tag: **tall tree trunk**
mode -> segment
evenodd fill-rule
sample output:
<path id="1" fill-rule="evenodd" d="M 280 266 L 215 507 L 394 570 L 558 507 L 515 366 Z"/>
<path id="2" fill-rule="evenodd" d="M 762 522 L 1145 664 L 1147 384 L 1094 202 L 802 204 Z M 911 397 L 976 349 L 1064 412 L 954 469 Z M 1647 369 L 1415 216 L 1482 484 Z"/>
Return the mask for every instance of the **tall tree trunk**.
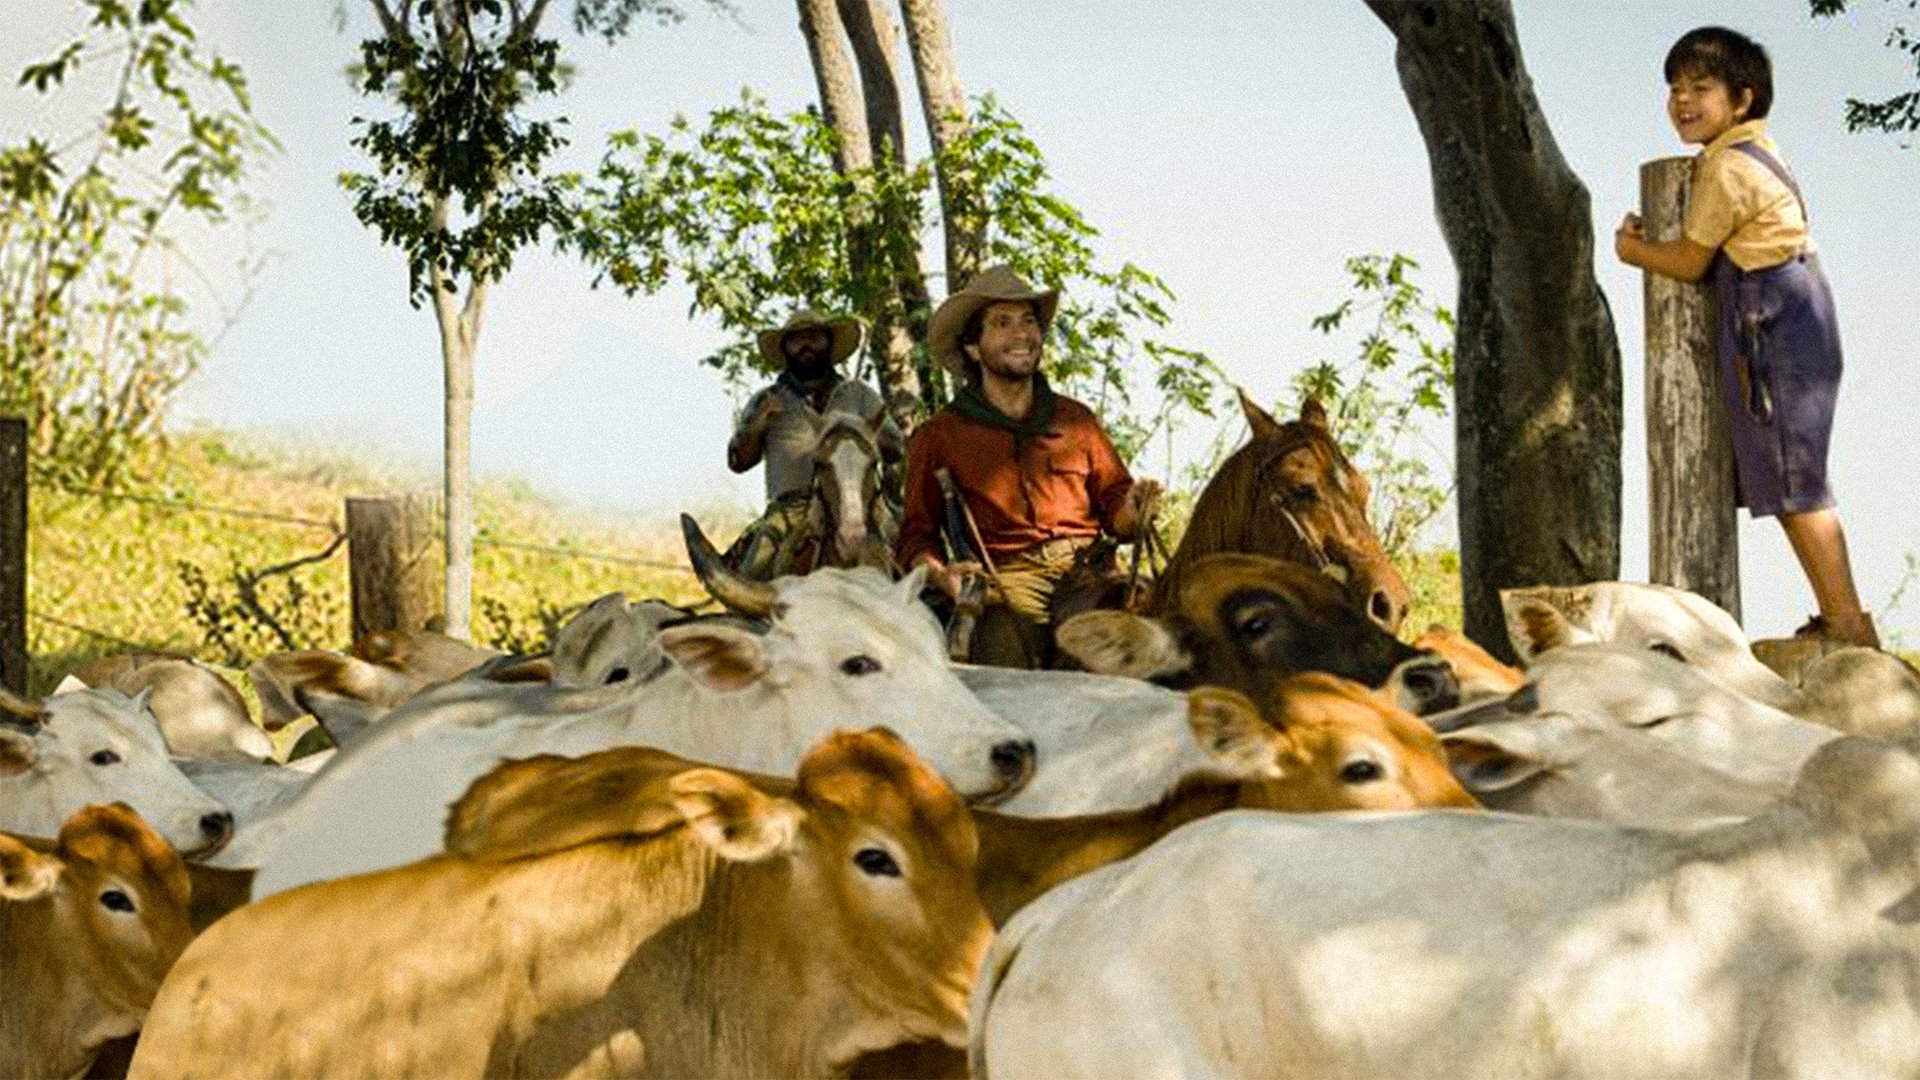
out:
<path id="1" fill-rule="evenodd" d="M 1460 536 L 1466 632 L 1498 655 L 1511 657 L 1496 591 L 1504 587 L 1577 583 L 1618 576 L 1621 502 L 1621 382 L 1619 350 L 1608 305 L 1594 277 L 1590 196 L 1560 154 L 1524 70 L 1509 0 L 1365 0 L 1396 38 L 1398 74 L 1428 149 L 1438 217 L 1459 276 L 1455 393 Z"/>
<path id="2" fill-rule="evenodd" d="M 873 251 L 885 270 L 886 283 L 876 300 L 869 355 L 883 377 L 888 402 L 903 423 L 911 413 L 906 404 L 923 395 L 929 387 L 914 367 L 914 344 L 924 338 L 930 307 L 915 224 L 884 215 L 875 227 Z M 907 157 L 903 114 L 896 61 L 898 31 L 881 0 L 838 0 L 838 9 L 859 70 L 874 166 L 896 184 L 904 180 Z"/>
<path id="3" fill-rule="evenodd" d="M 973 187 L 970 175 L 954 160 L 950 149 L 963 139 L 968 129 L 966 100 L 954 64 L 944 0 L 900 0 L 927 128 L 936 156 L 945 240 L 946 293 L 958 291 L 979 270 L 984 257 L 986 211 Z"/>
<path id="4" fill-rule="evenodd" d="M 836 134 L 835 166 L 840 175 L 851 178 L 863 196 L 872 196 L 871 180 L 875 157 L 868 114 L 874 113 L 846 51 L 848 33 L 837 0 L 799 0 L 800 28 L 812 61 L 824 120 Z M 856 283 L 883 282 L 864 297 L 860 307 L 872 326 L 868 351 L 882 391 L 903 431 L 913 412 L 900 404 L 918 399 L 921 387 L 910 359 L 911 341 L 895 344 L 897 321 L 887 314 L 894 303 L 891 273 L 879 272 L 888 253 L 882 248 L 886 230 L 865 213 L 850 215 L 846 225 L 851 275 Z M 899 147 L 898 123 L 899 109 L 896 89 L 892 108 L 893 146 Z"/>
<path id="5" fill-rule="evenodd" d="M 464 641 L 471 637 L 471 594 L 473 547 L 473 488 L 471 470 L 471 419 L 474 397 L 474 362 L 488 288 L 483 275 L 476 275 L 463 304 L 459 304 L 436 266 L 432 281 L 435 314 L 442 345 L 444 377 L 444 464 L 445 634 Z M 436 202 L 433 213 L 437 227 L 445 227 L 449 199 L 443 197 Z"/>

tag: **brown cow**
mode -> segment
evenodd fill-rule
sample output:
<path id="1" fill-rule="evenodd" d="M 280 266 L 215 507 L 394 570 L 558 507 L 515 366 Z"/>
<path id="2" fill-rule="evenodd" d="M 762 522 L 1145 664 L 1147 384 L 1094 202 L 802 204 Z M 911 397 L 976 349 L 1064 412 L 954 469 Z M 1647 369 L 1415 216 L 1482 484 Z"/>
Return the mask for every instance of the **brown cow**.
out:
<path id="1" fill-rule="evenodd" d="M 1479 806 L 1451 774 L 1440 741 L 1424 723 L 1378 694 L 1347 680 L 1313 672 L 1281 681 L 1264 709 L 1235 689 L 1200 687 L 1189 693 L 1189 720 L 1196 741 L 1217 763 L 1215 770 L 1185 778 L 1160 802 L 1137 810 L 1062 818 L 1026 818 L 975 810 L 981 845 L 978 877 L 981 897 L 997 925 L 1052 886 L 1137 852 L 1180 825 L 1211 813 L 1234 808 L 1294 811 L 1375 810 Z"/>
<path id="2" fill-rule="evenodd" d="M 1179 826 L 1231 808 L 1300 811 L 1479 807 L 1452 776 L 1437 737 L 1422 721 L 1351 681 L 1311 673 L 1284 681 L 1264 711 L 1236 690 L 1203 687 L 1189 693 L 1189 719 L 1195 739 L 1217 761 L 1216 770 L 1187 778 L 1158 803 L 1138 810 L 1060 818 L 1024 818 L 976 808 L 973 813 L 981 842 L 977 878 L 981 898 L 996 926 L 1003 926 L 1018 910 L 1061 883 L 1140 852 Z M 894 1047 L 863 1057 L 852 1070 L 855 1077 L 966 1077 L 965 1053 L 924 1042 Z"/>
<path id="3" fill-rule="evenodd" d="M 1218 554 L 1194 561 L 1158 619 L 1119 611 L 1093 611 L 1074 617 L 1058 629 L 1059 645 L 1094 672 L 1185 684 L 1231 685 L 1258 699 L 1270 695 L 1277 680 L 1305 671 L 1329 672 L 1375 688 L 1392 687 L 1405 708 L 1424 714 L 1456 706 L 1459 686 L 1445 660 L 1402 643 L 1351 606 L 1337 584 L 1324 575 L 1300 564 L 1260 555 Z"/>
<path id="4" fill-rule="evenodd" d="M 201 936 L 162 989 L 133 1062 L 131 1076 L 410 1075 L 828 1076 L 864 1052 L 919 1038 L 964 1043 L 967 991 L 992 931 L 972 884 L 977 841 L 963 802 L 895 736 L 879 730 L 835 735 L 806 755 L 790 794 L 769 794 L 742 775 L 631 747 L 573 759 L 541 757 L 504 766 L 477 783 L 451 814 L 446 854 L 401 868 L 295 889 L 239 910 Z"/>
<path id="5" fill-rule="evenodd" d="M 69 817 L 52 843 L 0 834 L 0 1077 L 67 1077 L 83 1075 L 104 1043 L 137 1031 L 164 976 L 190 940 L 188 871 L 177 853 L 127 806 L 119 804 L 86 806 Z"/>
<path id="6" fill-rule="evenodd" d="M 1412 644 L 1415 649 L 1431 652 L 1444 659 L 1454 674 L 1459 685 L 1461 703 L 1466 704 L 1506 698 L 1526 683 L 1525 672 L 1501 662 L 1465 635 L 1446 626 L 1434 624 Z"/>

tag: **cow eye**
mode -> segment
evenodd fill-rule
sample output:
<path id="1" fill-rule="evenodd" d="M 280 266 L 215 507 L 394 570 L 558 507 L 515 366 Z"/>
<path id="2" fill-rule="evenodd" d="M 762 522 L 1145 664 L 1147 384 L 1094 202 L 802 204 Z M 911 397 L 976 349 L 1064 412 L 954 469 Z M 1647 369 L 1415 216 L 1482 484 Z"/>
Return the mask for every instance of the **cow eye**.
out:
<path id="1" fill-rule="evenodd" d="M 875 673 L 881 670 L 881 663 L 870 656 L 862 654 L 850 657 L 843 661 L 840 667 L 843 673 L 852 676 L 861 676 Z"/>
<path id="2" fill-rule="evenodd" d="M 116 889 L 104 891 L 99 897 L 100 904 L 109 910 L 122 913 L 134 913 L 135 905 L 131 898 L 123 891 Z"/>
<path id="3" fill-rule="evenodd" d="M 1290 490 L 1289 496 L 1294 502 L 1307 503 L 1317 500 L 1319 494 L 1316 487 L 1308 485 L 1300 485 Z"/>
<path id="4" fill-rule="evenodd" d="M 1340 775 L 1342 782 L 1350 784 L 1358 784 L 1374 782 L 1383 778 L 1384 770 L 1376 761 L 1360 759 L 1348 763 L 1341 768 Z"/>
<path id="5" fill-rule="evenodd" d="M 1257 614 L 1246 617 L 1239 622 L 1238 629 L 1242 635 L 1254 637 L 1265 635 L 1272 627 L 1272 620 L 1264 615 Z"/>
<path id="6" fill-rule="evenodd" d="M 854 861 L 861 871 L 869 876 L 882 877 L 902 877 L 902 871 L 896 860 L 885 850 L 875 847 L 867 847 L 859 850 L 854 857 Z"/>
<path id="7" fill-rule="evenodd" d="M 109 749 L 102 749 L 91 754 L 88 761 L 97 766 L 105 766 L 118 763 L 122 760 L 119 754 Z"/>
<path id="8" fill-rule="evenodd" d="M 1667 656 L 1681 663 L 1687 663 L 1686 658 L 1680 650 L 1668 642 L 1657 642 L 1648 647 L 1652 651 Z"/>
<path id="9" fill-rule="evenodd" d="M 613 669 L 607 674 L 604 683 L 609 685 L 626 681 L 630 676 L 630 672 L 627 667 L 621 666 Z"/>

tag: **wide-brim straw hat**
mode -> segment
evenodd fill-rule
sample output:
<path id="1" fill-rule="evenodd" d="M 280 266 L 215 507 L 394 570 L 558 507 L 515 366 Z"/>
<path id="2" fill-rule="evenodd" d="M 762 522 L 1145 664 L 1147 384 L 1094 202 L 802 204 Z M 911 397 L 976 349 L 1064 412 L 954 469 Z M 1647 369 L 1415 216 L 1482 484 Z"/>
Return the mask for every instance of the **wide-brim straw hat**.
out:
<path id="1" fill-rule="evenodd" d="M 960 345 L 960 338 L 973 314 L 991 304 L 1001 302 L 1030 301 L 1035 305 L 1043 333 L 1050 327 L 1058 306 L 1059 289 L 1035 289 L 1006 266 L 998 265 L 981 270 L 958 292 L 948 297 L 933 314 L 928 326 L 927 341 L 930 352 L 945 367 L 956 375 L 965 375 L 967 359 Z"/>
<path id="2" fill-rule="evenodd" d="M 812 309 L 801 309 L 794 314 L 784 326 L 760 332 L 758 336 L 758 347 L 763 358 L 776 367 L 784 367 L 786 360 L 782 347 L 786 335 L 798 330 L 815 328 L 827 330 L 831 334 L 830 360 L 837 365 L 859 348 L 862 334 L 862 325 L 858 319 L 850 315 L 828 316 Z"/>

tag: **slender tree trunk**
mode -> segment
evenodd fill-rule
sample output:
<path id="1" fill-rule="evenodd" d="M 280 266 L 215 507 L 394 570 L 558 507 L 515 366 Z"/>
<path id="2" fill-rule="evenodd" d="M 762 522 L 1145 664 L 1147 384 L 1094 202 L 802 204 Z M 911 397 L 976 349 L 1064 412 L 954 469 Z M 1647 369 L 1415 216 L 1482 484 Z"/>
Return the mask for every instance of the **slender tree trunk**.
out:
<path id="1" fill-rule="evenodd" d="M 873 250 L 885 272 L 885 285 L 876 299 L 869 355 L 882 375 L 887 399 L 903 424 L 910 413 L 904 404 L 924 394 L 926 387 L 913 366 L 914 343 L 923 339 L 930 308 L 917 233 L 912 223 L 884 213 L 890 204 L 882 204 L 883 218 L 876 223 Z M 875 167 L 897 186 L 905 177 L 907 157 L 903 114 L 896 61 L 898 31 L 881 0 L 838 0 L 838 8 L 858 67 Z"/>
<path id="2" fill-rule="evenodd" d="M 1498 655 L 1511 657 L 1497 594 L 1504 587 L 1577 583 L 1618 576 L 1621 499 L 1621 380 L 1619 351 L 1609 308 L 1594 276 L 1589 194 L 1559 153 L 1524 70 L 1509 0 L 1365 0 L 1396 38 L 1398 74 L 1428 149 L 1438 216 L 1459 276 L 1455 393 L 1460 536 L 1466 632 Z"/>
<path id="3" fill-rule="evenodd" d="M 835 0 L 798 0 L 800 30 L 809 52 L 825 122 L 837 135 L 835 165 L 844 177 L 872 167 L 873 157 L 870 136 L 857 74 L 844 47 L 845 32 Z"/>
<path id="4" fill-rule="evenodd" d="M 901 0 L 901 7 L 927 127 L 936 156 L 936 173 L 942 201 L 945 244 L 946 293 L 957 291 L 979 270 L 984 257 L 985 212 L 967 172 L 954 160 L 950 149 L 963 139 L 968 129 L 966 100 L 954 64 L 944 0 Z"/>
<path id="5" fill-rule="evenodd" d="M 471 471 L 471 419 L 474 397 L 473 369 L 488 288 L 483 275 L 476 274 L 463 304 L 456 305 L 455 293 L 448 291 L 437 267 L 433 274 L 434 308 L 442 346 L 444 377 L 444 462 L 445 634 L 464 641 L 471 637 L 471 592 L 473 549 L 473 487 Z M 449 205 L 446 197 L 435 204 L 434 215 L 437 226 L 444 227 Z"/>

